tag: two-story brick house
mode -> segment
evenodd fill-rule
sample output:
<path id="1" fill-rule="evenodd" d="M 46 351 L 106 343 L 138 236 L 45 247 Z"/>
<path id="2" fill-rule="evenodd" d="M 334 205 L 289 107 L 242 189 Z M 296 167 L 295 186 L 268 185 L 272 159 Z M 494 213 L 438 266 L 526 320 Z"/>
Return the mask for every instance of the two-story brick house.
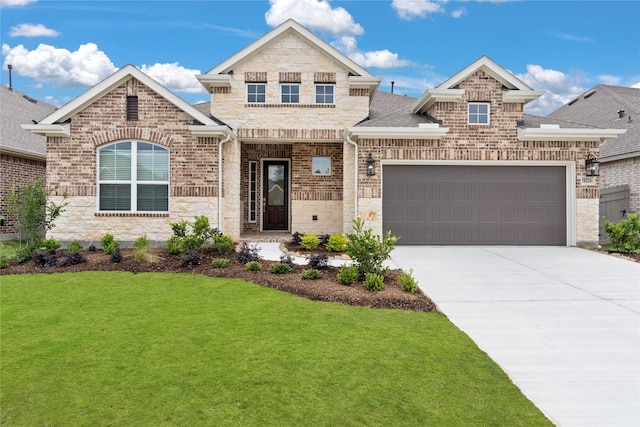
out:
<path id="1" fill-rule="evenodd" d="M 597 155 L 600 140 L 617 136 L 618 130 L 592 128 L 565 128 L 522 113 L 525 104 L 541 95 L 485 56 L 418 99 L 376 91 L 382 79 L 373 75 L 291 19 L 198 78 L 211 95 L 211 102 L 191 106 L 132 66 L 126 66 L 35 125 L 23 126 L 47 137 L 47 184 L 57 187 L 58 197 L 67 193 L 69 204 L 51 234 L 59 240 L 97 240 L 107 231 L 126 242 L 146 233 L 151 240 L 162 241 L 171 235 L 170 223 L 204 214 L 226 234 L 236 238 L 248 233 L 299 232 L 332 233 L 350 231 L 354 217 L 362 217 L 378 234 L 389 229 L 405 244 L 539 244 L 572 245 L 598 242 L 598 178 L 583 179 L 587 155 Z"/>

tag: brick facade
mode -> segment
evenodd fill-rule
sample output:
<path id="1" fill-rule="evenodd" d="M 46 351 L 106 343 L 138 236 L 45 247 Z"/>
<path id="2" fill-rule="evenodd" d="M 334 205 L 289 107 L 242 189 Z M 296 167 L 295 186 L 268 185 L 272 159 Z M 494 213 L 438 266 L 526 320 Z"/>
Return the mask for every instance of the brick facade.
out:
<path id="1" fill-rule="evenodd" d="M 5 224 L 0 227 L 0 236 L 5 236 L 8 240 L 17 237 L 18 231 L 17 225 L 15 219 L 7 213 L 6 195 L 10 188 L 18 188 L 33 182 L 38 178 L 45 179 L 46 171 L 46 163 L 42 161 L 24 158 L 6 154 L 0 154 L 0 214 L 4 216 L 5 220 Z"/>
<path id="2" fill-rule="evenodd" d="M 630 193 L 629 208 L 630 212 L 640 212 L 640 157 L 636 157 L 627 159 L 600 163 L 600 181 L 603 189 L 624 185 L 628 185 Z"/>

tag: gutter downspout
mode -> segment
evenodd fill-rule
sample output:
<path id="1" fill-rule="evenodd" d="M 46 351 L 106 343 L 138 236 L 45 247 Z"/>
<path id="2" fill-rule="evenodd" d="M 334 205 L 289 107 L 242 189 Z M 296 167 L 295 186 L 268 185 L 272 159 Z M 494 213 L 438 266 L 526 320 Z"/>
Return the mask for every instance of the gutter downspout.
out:
<path id="1" fill-rule="evenodd" d="M 223 233 L 222 218 L 222 170 L 223 172 L 222 163 L 222 148 L 223 144 L 229 141 L 232 137 L 234 135 L 232 131 L 230 131 L 225 138 L 219 141 L 218 150 L 218 230 Z"/>
<path id="2" fill-rule="evenodd" d="M 345 139 L 348 143 L 353 145 L 355 150 L 355 158 L 354 162 L 355 166 L 354 183 L 354 206 L 355 210 L 353 219 L 358 219 L 358 202 L 359 198 L 358 189 L 358 179 L 359 175 L 358 170 L 358 165 L 359 147 L 357 143 L 350 138 L 350 132 L 347 130 L 345 130 L 344 135 Z"/>

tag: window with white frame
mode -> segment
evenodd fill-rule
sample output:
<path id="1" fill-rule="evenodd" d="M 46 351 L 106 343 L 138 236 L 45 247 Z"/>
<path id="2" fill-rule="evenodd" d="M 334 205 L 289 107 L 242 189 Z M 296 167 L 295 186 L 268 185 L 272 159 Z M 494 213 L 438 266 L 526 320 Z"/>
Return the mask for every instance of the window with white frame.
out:
<path id="1" fill-rule="evenodd" d="M 315 100 L 316 104 L 334 104 L 334 85 L 322 84 L 316 84 L 315 89 Z"/>
<path id="2" fill-rule="evenodd" d="M 266 103 L 266 84 L 262 83 L 252 83 L 247 85 L 247 103 Z"/>
<path id="3" fill-rule="evenodd" d="M 474 124 L 485 125 L 489 124 L 490 110 L 490 104 L 487 102 L 470 102 L 468 105 L 468 124 Z"/>
<path id="4" fill-rule="evenodd" d="M 281 103 L 285 103 L 298 104 L 300 101 L 300 86 L 297 84 L 281 84 Z"/>
<path id="5" fill-rule="evenodd" d="M 331 157 L 312 157 L 312 175 L 326 176 L 331 174 Z"/>
<path id="6" fill-rule="evenodd" d="M 98 198 L 100 211 L 143 212 L 168 212 L 169 166 L 169 151 L 163 147 L 150 143 L 139 141 L 127 141 L 111 144 L 98 149 Z"/>

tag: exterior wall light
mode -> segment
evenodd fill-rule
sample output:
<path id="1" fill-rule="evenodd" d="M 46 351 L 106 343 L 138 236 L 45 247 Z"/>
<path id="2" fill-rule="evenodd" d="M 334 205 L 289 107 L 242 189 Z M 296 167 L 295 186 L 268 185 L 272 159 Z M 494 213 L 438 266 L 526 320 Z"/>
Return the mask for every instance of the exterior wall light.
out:
<path id="1" fill-rule="evenodd" d="M 376 161 L 373 157 L 371 152 L 369 152 L 366 161 L 367 166 L 366 168 L 367 176 L 372 176 L 376 175 L 375 166 Z"/>
<path id="2" fill-rule="evenodd" d="M 589 176 L 599 176 L 599 166 L 600 162 L 598 161 L 594 155 L 590 154 L 589 153 L 585 161 L 585 167 L 586 175 Z"/>

